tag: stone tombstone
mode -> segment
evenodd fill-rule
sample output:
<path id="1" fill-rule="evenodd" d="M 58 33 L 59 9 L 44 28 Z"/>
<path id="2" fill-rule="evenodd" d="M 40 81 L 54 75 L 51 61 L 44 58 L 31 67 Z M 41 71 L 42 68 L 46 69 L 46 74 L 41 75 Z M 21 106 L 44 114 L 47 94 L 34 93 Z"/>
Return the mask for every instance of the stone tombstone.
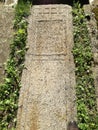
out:
<path id="1" fill-rule="evenodd" d="M 66 5 L 39 5 L 41 6 L 35 5 L 37 6 L 33 6 L 31 10 L 31 14 L 28 21 L 29 21 L 28 30 L 28 41 L 27 45 L 29 48 L 26 55 L 25 62 L 25 68 L 23 71 L 21 83 L 22 86 L 20 92 L 19 102 L 18 107 L 19 105 L 17 120 L 17 130 L 67 130 L 67 126 L 69 121 L 72 120 L 76 120 L 76 105 L 75 100 L 76 102 L 75 89 L 76 84 L 75 82 L 75 78 L 74 67 L 75 69 L 72 52 L 71 54 L 73 43 L 73 39 L 72 16 L 72 9 L 70 6 Z"/>

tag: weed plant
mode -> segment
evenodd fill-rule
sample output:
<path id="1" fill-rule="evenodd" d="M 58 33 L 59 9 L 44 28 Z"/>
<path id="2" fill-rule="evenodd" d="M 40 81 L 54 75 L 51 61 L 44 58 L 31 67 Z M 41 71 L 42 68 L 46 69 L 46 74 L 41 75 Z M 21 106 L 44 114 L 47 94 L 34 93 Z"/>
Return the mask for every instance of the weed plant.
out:
<path id="1" fill-rule="evenodd" d="M 5 70 L 6 76 L 4 83 L 5 84 L 0 85 L 0 130 L 13 130 L 15 129 L 16 121 L 16 117 L 17 113 L 19 92 L 20 88 L 20 84 L 21 76 L 24 65 L 25 56 L 26 48 L 27 28 L 28 22 L 27 23 L 27 18 L 29 14 L 30 7 L 30 3 L 28 2 L 22 2 L 22 1 L 16 6 L 15 11 L 14 28 L 15 32 L 13 40 L 13 43 L 11 43 L 10 48 L 11 51 L 10 54 L 8 61 L 7 61 Z"/>
<path id="2" fill-rule="evenodd" d="M 76 79 L 77 87 L 76 85 L 77 101 L 77 110 L 78 116 L 77 114 L 78 122 L 80 130 L 98 130 L 98 120 L 96 114 L 97 116 L 96 103 L 96 96 L 95 92 L 94 81 L 92 71 L 93 56 L 92 53 L 91 43 L 88 31 L 87 29 L 85 15 L 83 10 L 79 3 L 75 3 L 73 7 L 73 16 L 74 34 L 74 45 L 73 52 L 76 68 L 76 72 L 75 70 L 76 75 Z"/>

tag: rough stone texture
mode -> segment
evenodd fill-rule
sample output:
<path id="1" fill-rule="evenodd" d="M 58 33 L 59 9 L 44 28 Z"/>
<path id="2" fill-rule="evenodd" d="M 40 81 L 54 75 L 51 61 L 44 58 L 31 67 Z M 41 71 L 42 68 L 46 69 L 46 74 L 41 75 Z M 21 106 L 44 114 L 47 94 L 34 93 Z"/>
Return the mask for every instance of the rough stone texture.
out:
<path id="1" fill-rule="evenodd" d="M 98 34 L 97 25 L 94 15 L 91 11 L 91 7 L 89 5 L 85 5 L 84 8 L 85 14 L 90 16 L 90 20 L 88 20 L 87 24 L 89 32 L 90 33 L 91 43 L 93 55 L 94 61 L 93 72 L 95 87 L 97 104 L 97 111 L 98 109 Z"/>
<path id="2" fill-rule="evenodd" d="M 9 55 L 9 46 L 12 40 L 13 34 L 13 23 L 14 13 L 14 9 L 10 7 L 6 7 L 2 5 L 0 5 L 0 83 L 4 82 L 3 81 L 4 75 L 4 64 L 6 61 Z"/>
<path id="3" fill-rule="evenodd" d="M 17 119 L 17 130 L 67 130 L 67 123 L 72 120 L 76 120 L 76 105 L 75 101 L 76 99 L 75 92 L 75 88 L 76 84 L 75 81 L 74 66 L 73 57 L 71 52 L 73 45 L 73 35 L 71 7 L 67 5 L 42 5 L 38 6 L 33 6 L 30 17 L 29 16 L 28 38 L 28 42 L 27 47 L 28 45 L 29 49 L 26 55 L 25 65 L 26 67 L 23 72 L 22 79 L 21 84 L 22 82 L 22 87 L 20 93 L 19 103 L 19 107 Z"/>

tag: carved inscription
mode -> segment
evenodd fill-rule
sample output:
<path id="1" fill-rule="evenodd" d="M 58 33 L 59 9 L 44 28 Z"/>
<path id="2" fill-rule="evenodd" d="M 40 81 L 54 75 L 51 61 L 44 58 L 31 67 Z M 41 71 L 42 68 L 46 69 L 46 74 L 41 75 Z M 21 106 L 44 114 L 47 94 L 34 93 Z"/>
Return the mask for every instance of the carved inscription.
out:
<path id="1" fill-rule="evenodd" d="M 36 52 L 38 52 L 38 54 L 43 54 L 41 53 L 48 54 L 66 54 L 66 37 L 64 36 L 65 34 L 65 30 L 63 29 L 64 27 L 62 23 L 62 20 L 61 22 L 57 21 L 49 21 L 45 22 L 41 21 L 43 22 L 38 22 L 37 24 L 38 26 L 36 32 L 37 30 L 36 34 L 37 32 L 36 45 Z M 42 30 L 42 27 L 46 27 L 44 28 Z M 59 33 L 58 31 L 59 29 Z"/>

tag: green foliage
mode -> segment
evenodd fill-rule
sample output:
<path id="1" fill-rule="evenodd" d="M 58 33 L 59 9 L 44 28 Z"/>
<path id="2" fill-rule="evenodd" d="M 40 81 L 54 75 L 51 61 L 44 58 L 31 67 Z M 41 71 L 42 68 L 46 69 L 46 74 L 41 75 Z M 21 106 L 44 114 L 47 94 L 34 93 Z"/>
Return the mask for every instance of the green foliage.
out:
<path id="1" fill-rule="evenodd" d="M 21 4 L 18 4 L 16 7 L 15 11 L 14 28 L 15 32 L 13 42 L 10 47 L 11 49 L 10 55 L 8 61 L 7 61 L 5 70 L 6 76 L 4 84 L 0 85 L 0 130 L 14 130 L 15 128 L 16 123 L 16 119 L 18 104 L 17 106 L 18 100 L 20 87 L 20 83 L 21 75 L 24 65 L 24 62 L 25 58 L 24 58 L 26 50 L 27 50 L 26 47 L 27 29 L 28 21 L 27 23 L 27 18 L 29 14 L 30 7 L 30 3 L 26 2 L 27 3 L 21 2 Z"/>
<path id="2" fill-rule="evenodd" d="M 92 56 L 91 42 L 89 36 L 88 30 L 87 29 L 85 16 L 83 10 L 80 5 L 79 3 L 76 3 L 73 8 L 73 15 L 74 33 L 74 40 L 75 44 L 73 49 L 73 53 L 76 67 L 76 80 L 77 84 L 76 88 L 77 98 L 77 103 L 78 121 L 80 130 L 97 130 L 98 128 L 98 126 L 96 122 L 96 117 L 97 113 L 96 106 L 96 97 L 94 83 L 92 72 L 93 54 Z"/>

